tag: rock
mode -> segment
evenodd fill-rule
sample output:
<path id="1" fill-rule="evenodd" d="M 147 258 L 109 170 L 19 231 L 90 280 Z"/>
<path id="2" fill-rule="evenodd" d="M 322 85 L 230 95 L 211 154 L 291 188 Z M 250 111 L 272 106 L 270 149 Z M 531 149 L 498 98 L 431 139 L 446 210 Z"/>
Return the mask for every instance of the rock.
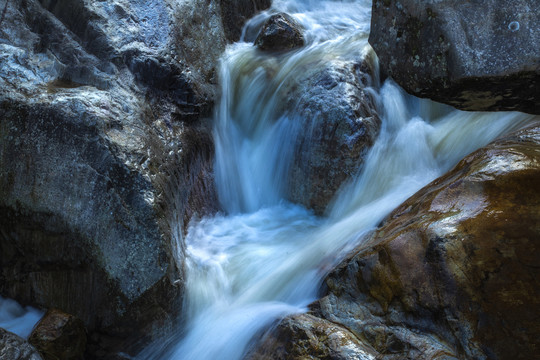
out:
<path id="1" fill-rule="evenodd" d="M 17 335 L 0 328 L 0 360 L 42 360 L 42 358 L 37 350 L 25 340 Z"/>
<path id="2" fill-rule="evenodd" d="M 342 184 L 361 169 L 365 156 L 377 137 L 381 123 L 375 105 L 374 99 L 367 88 L 377 86 L 371 75 L 373 71 L 373 59 L 368 55 L 357 61 L 342 61 L 336 60 L 329 62 L 324 70 L 314 73 L 308 72 L 305 78 L 299 80 L 299 86 L 289 94 L 289 106 L 299 115 L 300 127 L 303 131 L 296 144 L 295 157 L 289 176 L 290 199 L 322 214 Z"/>
<path id="3" fill-rule="evenodd" d="M 289 15 L 285 13 L 277 13 L 279 14 L 272 15 L 264 24 L 255 41 L 255 45 L 260 49 L 264 51 L 286 51 L 301 47 L 304 45 L 304 40 L 301 25 Z"/>
<path id="4" fill-rule="evenodd" d="M 257 347 L 254 351 L 246 356 L 246 360 L 295 360 L 312 359 L 345 360 L 349 359 L 362 360 L 374 360 L 373 352 L 345 328 L 327 321 L 308 314 L 301 314 L 289 317 L 281 321 L 276 328 L 267 332 L 260 341 L 261 345 Z"/>
<path id="5" fill-rule="evenodd" d="M 243 26 L 251 17 L 259 11 L 269 8 L 271 5 L 271 0 L 221 0 L 222 21 L 226 37 L 231 43 L 240 40 Z"/>
<path id="6" fill-rule="evenodd" d="M 304 327 L 315 327 L 322 319 L 351 332 L 367 346 L 373 348 L 379 359 L 530 359 L 536 356 L 539 344 L 537 315 L 540 309 L 538 297 L 540 220 L 538 216 L 540 209 L 540 127 L 536 126 L 513 134 L 469 155 L 451 171 L 422 189 L 394 211 L 373 234 L 368 236 L 326 279 L 326 295 L 311 306 L 311 314 L 319 319 L 310 319 Z M 287 342 L 273 346 L 272 351 L 293 346 L 305 337 L 295 331 Z M 317 353 L 322 346 L 312 341 L 306 353 Z M 291 332 L 285 328 L 272 336 L 279 339 Z M 327 347 L 331 344 L 321 335 L 317 339 Z M 284 323 L 297 322 L 294 316 Z"/>
<path id="7" fill-rule="evenodd" d="M 78 318 L 55 309 L 50 309 L 36 326 L 29 337 L 28 342 L 34 346 L 42 355 L 45 360 L 54 360 L 58 359 L 69 360 L 74 360 L 83 359 L 83 356 L 87 340 L 86 335 L 86 331 L 83 322 Z"/>
<path id="8" fill-rule="evenodd" d="M 81 319 L 89 332 L 87 351 L 90 357 L 103 358 L 119 351 L 135 354 L 141 346 L 175 329 L 182 306 L 183 285 L 182 235 L 191 217 L 217 212 L 218 206 L 213 181 L 213 142 L 208 118 L 217 92 L 216 67 L 227 42 L 224 32 L 224 2 L 199 0 L 179 2 L 166 0 L 138 1 L 56 1 L 16 0 L 1 4 L 0 57 L 0 268 L 0 294 L 34 306 L 60 309 Z"/>
<path id="9" fill-rule="evenodd" d="M 467 2 L 452 0 L 433 1 L 395 0 L 374 0 L 371 30 L 369 41 L 379 57 L 381 70 L 390 76 L 409 93 L 449 104 L 464 110 L 488 111 L 503 110 L 516 110 L 540 115 L 539 97 L 540 79 L 540 39 L 535 32 L 540 26 L 540 3 L 535 0 L 491 0 L 480 2 Z"/>

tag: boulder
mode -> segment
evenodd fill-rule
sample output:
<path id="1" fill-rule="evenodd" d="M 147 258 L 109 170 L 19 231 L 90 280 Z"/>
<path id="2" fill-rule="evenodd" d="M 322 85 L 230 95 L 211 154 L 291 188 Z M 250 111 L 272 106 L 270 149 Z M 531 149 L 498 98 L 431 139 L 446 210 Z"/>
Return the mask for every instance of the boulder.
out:
<path id="1" fill-rule="evenodd" d="M 34 346 L 42 355 L 45 360 L 55 360 L 59 359 L 68 360 L 76 360 L 83 359 L 87 340 L 85 327 L 82 321 L 74 316 L 55 309 L 50 309 L 35 327 L 29 337 L 28 342 Z"/>
<path id="2" fill-rule="evenodd" d="M 540 114 L 539 98 L 540 78 L 540 37 L 536 35 L 540 24 L 540 3 L 536 0 L 488 0 L 484 1 L 428 0 L 374 0 L 373 5 L 371 31 L 369 41 L 379 57 L 381 70 L 391 77 L 408 92 L 416 96 L 425 97 L 465 110 L 485 111 L 512 110 Z"/>
<path id="3" fill-rule="evenodd" d="M 381 122 L 376 107 L 375 100 L 368 88 L 378 86 L 372 75 L 374 74 L 374 58 L 369 54 L 355 61 L 346 61 L 334 60 L 328 63 L 322 71 L 306 72 L 306 76 L 298 81 L 298 85 L 289 94 L 288 106 L 297 117 L 302 131 L 297 141 L 294 160 L 289 176 L 290 199 L 314 210 L 318 214 L 322 214 L 342 184 L 360 171 L 366 154 L 373 144 L 380 130 Z"/>
<path id="4" fill-rule="evenodd" d="M 43 360 L 38 351 L 31 345 L 25 340 L 17 335 L 0 328 L 0 359 L 5 360 Z"/>
<path id="5" fill-rule="evenodd" d="M 315 326 L 322 319 L 349 331 L 367 346 L 373 348 L 380 359 L 530 359 L 536 356 L 539 344 L 537 315 L 540 310 L 538 295 L 540 272 L 537 265 L 540 260 L 540 221 L 538 215 L 540 208 L 540 127 L 534 127 L 513 134 L 469 155 L 447 174 L 428 185 L 403 203 L 326 278 L 326 295 L 312 305 L 310 313 L 318 318 L 303 326 Z M 318 334 L 308 354 L 319 352 L 318 340 L 330 347 L 330 341 Z M 295 333 L 284 346 L 291 346 L 301 340 L 303 335 Z M 279 338 L 284 334 L 279 326 L 272 336 Z M 298 321 L 293 317 L 283 323 Z"/>
<path id="6" fill-rule="evenodd" d="M 0 295 L 15 299 L 25 305 L 59 309 L 81 318 L 89 333 L 87 351 L 90 357 L 101 358 L 118 351 L 134 354 L 142 345 L 175 329 L 182 306 L 183 252 L 182 235 L 192 217 L 216 212 L 218 206 L 213 181 L 213 144 L 209 118 L 217 91 L 216 68 L 227 43 L 224 31 L 223 2 L 199 0 L 184 2 L 163 0 L 141 1 L 57 1 L 15 0 L 2 3 L 0 21 Z"/>
<path id="7" fill-rule="evenodd" d="M 221 10 L 223 25 L 226 37 L 231 42 L 239 41 L 242 34 L 243 26 L 253 15 L 259 11 L 269 8 L 271 5 L 272 0 L 221 0 Z"/>
<path id="8" fill-rule="evenodd" d="M 263 25 L 255 41 L 255 45 L 260 49 L 264 51 L 272 51 L 279 52 L 286 51 L 301 47 L 304 45 L 304 40 L 301 25 L 296 20 L 286 13 L 277 13 L 279 14 L 272 15 Z"/>

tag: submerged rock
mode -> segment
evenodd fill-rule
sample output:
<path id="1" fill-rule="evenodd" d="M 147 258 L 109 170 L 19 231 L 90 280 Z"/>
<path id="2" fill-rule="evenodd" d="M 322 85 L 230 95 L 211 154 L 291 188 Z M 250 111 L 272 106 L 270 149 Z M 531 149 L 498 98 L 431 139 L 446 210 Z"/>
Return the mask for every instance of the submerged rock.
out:
<path id="1" fill-rule="evenodd" d="M 357 249 L 326 278 L 327 291 L 324 297 L 312 305 L 311 315 L 319 317 L 301 321 L 303 327 L 315 327 L 323 319 L 350 332 L 366 346 L 371 347 L 379 359 L 451 359 L 455 358 L 496 359 L 528 359 L 535 358 L 539 344 L 537 317 L 540 307 L 537 294 L 539 273 L 540 205 L 540 127 L 535 127 L 515 133 L 469 155 L 447 174 L 425 187 L 394 211 L 373 234 L 364 239 Z M 296 317 L 285 319 L 272 335 L 283 343 L 270 343 L 268 351 L 278 353 L 282 347 L 294 347 L 305 338 L 302 333 L 289 331 L 290 323 L 298 323 Z M 330 348 L 332 343 L 325 335 L 316 334 L 307 344 L 306 354 L 316 354 L 323 348 Z M 288 340 L 283 337 L 292 334 Z"/>
<path id="2" fill-rule="evenodd" d="M 0 359 L 4 360 L 43 360 L 38 351 L 31 345 L 25 340 L 17 335 L 0 328 Z"/>
<path id="3" fill-rule="evenodd" d="M 301 25 L 296 20 L 286 13 L 277 13 L 279 14 L 272 15 L 264 24 L 255 41 L 255 45 L 260 49 L 264 51 L 286 51 L 301 47 L 304 45 L 304 40 Z"/>
<path id="4" fill-rule="evenodd" d="M 299 116 L 302 132 L 298 139 L 294 160 L 289 179 L 290 199 L 322 214 L 341 185 L 359 172 L 362 167 L 365 156 L 373 144 L 380 130 L 381 123 L 376 107 L 375 100 L 368 88 L 377 86 L 374 76 L 373 60 L 369 54 L 359 61 L 332 61 L 321 71 L 310 73 L 299 82 L 298 87 L 290 94 L 289 105 Z"/>
<path id="5" fill-rule="evenodd" d="M 381 70 L 390 76 L 409 93 L 449 104 L 464 110 L 488 111 L 501 110 L 516 110 L 540 115 L 539 97 L 540 77 L 540 38 L 537 34 L 540 24 L 540 3 L 536 0 L 491 0 L 479 2 L 466 2 L 453 0 L 425 1 L 404 0 L 400 1 L 374 0 L 371 31 L 369 40 L 380 60 Z"/>
<path id="6" fill-rule="evenodd" d="M 116 351 L 134 353 L 147 342 L 170 331 L 175 325 L 182 307 L 182 233 L 191 217 L 216 211 L 218 207 L 213 182 L 213 143 L 207 120 L 216 92 L 215 68 L 227 42 L 223 29 L 222 2 L 195 0 L 187 2 L 156 0 L 145 2 L 105 1 L 27 1 L 7 1 L 0 19 L 0 294 L 42 308 L 57 308 L 80 317 L 89 332 L 88 354 L 99 358 Z"/>
<path id="7" fill-rule="evenodd" d="M 28 341 L 40 352 L 45 360 L 54 360 L 58 359 L 69 360 L 76 360 L 83 359 L 83 357 L 87 340 L 85 327 L 82 321 L 74 316 L 55 309 L 50 309 L 36 326 L 29 337 Z"/>

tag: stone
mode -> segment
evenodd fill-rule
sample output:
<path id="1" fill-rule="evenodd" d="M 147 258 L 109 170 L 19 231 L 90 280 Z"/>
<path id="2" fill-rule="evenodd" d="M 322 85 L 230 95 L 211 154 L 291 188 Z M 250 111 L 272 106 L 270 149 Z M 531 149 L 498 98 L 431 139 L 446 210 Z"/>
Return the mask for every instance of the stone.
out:
<path id="1" fill-rule="evenodd" d="M 310 314 L 301 321 L 303 328 L 317 327 L 321 319 L 355 336 L 380 359 L 530 359 L 536 356 L 539 344 L 537 315 L 540 309 L 539 290 L 540 232 L 540 185 L 540 126 L 517 131 L 467 156 L 450 172 L 423 188 L 391 213 L 373 233 L 360 240 L 356 249 L 326 277 L 324 296 L 310 306 Z M 264 350 L 279 353 L 280 349 L 294 347 L 306 337 L 301 332 L 291 332 L 287 324 L 271 336 L 283 341 Z M 316 340 L 309 343 L 304 353 L 317 354 L 319 349 L 331 346 L 324 336 L 315 336 Z M 297 315 L 282 322 L 297 324 Z"/>
<path id="2" fill-rule="evenodd" d="M 43 360 L 38 351 L 31 345 L 27 341 L 13 333 L 9 332 L 4 329 L 0 328 L 0 360 Z"/>
<path id="3" fill-rule="evenodd" d="M 184 1 L 155 0 L 149 1 L 15 0 L 2 3 L 0 12 L 0 295 L 12 298 L 25 305 L 59 309 L 80 318 L 89 332 L 87 355 L 102 358 L 120 352 L 134 354 L 145 344 L 169 333 L 176 328 L 182 307 L 183 285 L 183 234 L 191 218 L 213 213 L 219 209 L 213 181 L 213 143 L 209 118 L 217 92 L 216 66 L 228 40 L 224 32 L 224 2 L 200 0 Z"/>
<path id="4" fill-rule="evenodd" d="M 287 51 L 304 46 L 304 40 L 301 25 L 296 20 L 286 13 L 277 13 L 279 14 L 272 15 L 263 25 L 255 41 L 255 45 L 260 49 L 264 51 L 269 51 L 278 52 Z"/>
<path id="5" fill-rule="evenodd" d="M 485 1 L 429 0 L 420 1 L 410 0 L 374 0 L 373 5 L 371 31 L 369 40 L 380 60 L 381 70 L 393 79 L 408 92 L 419 97 L 427 97 L 464 110 L 485 111 L 503 111 L 514 110 L 536 114 L 540 114 L 539 98 L 540 80 L 540 39 L 537 35 L 537 30 L 540 26 L 540 3 L 535 0 L 489 0 Z"/>
<path id="6" fill-rule="evenodd" d="M 260 341 L 260 345 L 251 353 L 246 356 L 246 360 L 297 360 L 312 359 L 345 360 L 349 359 L 362 360 L 375 360 L 373 351 L 346 329 L 340 326 L 308 314 L 300 314 L 288 317 L 278 323 L 276 327 L 268 331 L 264 335 Z"/>
<path id="7" fill-rule="evenodd" d="M 266 9 L 271 6 L 271 0 L 221 0 L 221 10 L 223 25 L 226 37 L 231 43 L 240 40 L 242 32 L 243 25 L 258 12 Z"/>
<path id="8" fill-rule="evenodd" d="M 55 309 L 50 309 L 35 327 L 29 337 L 28 342 L 34 346 L 42 355 L 45 360 L 54 360 L 58 359 L 69 360 L 76 360 L 83 359 L 83 357 L 87 340 L 85 327 L 82 321 L 74 316 Z"/>
<path id="9" fill-rule="evenodd" d="M 288 105 L 298 117 L 302 131 L 297 141 L 294 160 L 289 176 L 290 199 L 322 215 L 342 184 L 358 173 L 362 167 L 365 157 L 378 135 L 381 124 L 373 96 L 368 89 L 377 86 L 374 76 L 374 59 L 368 54 L 362 58 L 352 61 L 342 61 L 336 60 L 329 62 L 322 71 L 306 72 L 306 76 L 298 81 L 298 85 L 289 95 Z"/>

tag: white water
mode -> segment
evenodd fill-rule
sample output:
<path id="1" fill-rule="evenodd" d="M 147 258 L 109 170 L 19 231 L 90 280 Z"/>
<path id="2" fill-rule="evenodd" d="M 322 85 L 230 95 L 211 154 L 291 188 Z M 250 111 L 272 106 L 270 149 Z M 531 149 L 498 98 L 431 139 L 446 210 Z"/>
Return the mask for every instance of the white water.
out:
<path id="1" fill-rule="evenodd" d="M 186 279 L 185 330 L 173 343 L 145 353 L 143 358 L 184 359 L 240 359 L 254 336 L 280 317 L 305 310 L 306 306 L 317 298 L 317 291 L 324 276 L 349 249 L 360 241 L 361 235 L 372 229 L 391 211 L 416 191 L 448 170 L 467 154 L 505 133 L 539 119 L 519 113 L 467 113 L 407 96 L 391 82 L 384 83 L 377 96 L 379 112 L 383 117 L 383 127 L 376 143 L 369 154 L 362 172 L 343 187 L 328 211 L 328 217 L 319 218 L 300 206 L 288 203 L 284 197 L 287 192 L 286 175 L 292 162 L 294 138 L 303 134 L 296 124 L 294 111 L 286 111 L 279 100 L 293 86 L 298 76 L 308 71 L 315 71 L 329 60 L 358 58 L 367 49 L 371 1 L 325 1 L 275 0 L 273 8 L 288 11 L 306 27 L 307 46 L 300 51 L 275 57 L 258 53 L 249 42 L 233 45 L 225 54 L 222 67 L 223 96 L 216 115 L 215 135 L 216 147 L 216 176 L 220 200 L 227 213 L 191 223 L 186 240 Z M 254 19 L 247 27 L 246 35 L 269 15 L 265 13 Z"/>
<path id="2" fill-rule="evenodd" d="M 33 328 L 43 315 L 43 312 L 31 307 L 23 307 L 15 301 L 13 300 L 0 297 L 0 327 L 16 334 L 26 339 L 30 334 Z"/>

